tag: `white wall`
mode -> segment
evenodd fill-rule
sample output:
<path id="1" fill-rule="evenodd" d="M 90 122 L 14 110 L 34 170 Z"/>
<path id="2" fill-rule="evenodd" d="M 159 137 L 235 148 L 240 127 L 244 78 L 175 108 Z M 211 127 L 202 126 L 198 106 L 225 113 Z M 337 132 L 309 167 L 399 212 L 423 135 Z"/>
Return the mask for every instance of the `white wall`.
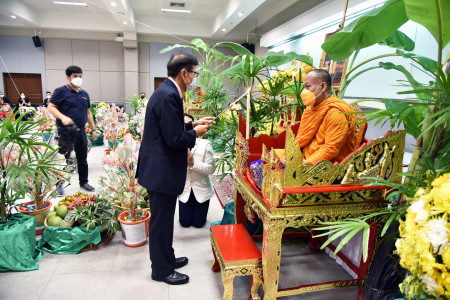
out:
<path id="1" fill-rule="evenodd" d="M 150 93 L 153 93 L 154 89 L 154 77 L 167 77 L 167 64 L 172 54 L 182 51 L 183 52 L 192 54 L 193 49 L 187 48 L 178 48 L 164 53 L 160 53 L 160 51 L 169 46 L 172 46 L 173 44 L 150 43 L 149 50 L 149 56 L 150 58 L 149 63 L 150 77 L 149 75 L 150 83 Z"/>
<path id="2" fill-rule="evenodd" d="M 13 73 L 28 73 L 41 74 L 42 88 L 44 94 L 46 91 L 46 79 L 44 55 L 44 47 L 35 47 L 31 37 L 7 36 L 0 36 L 0 55 L 2 59 L 0 61 L 0 70 L 1 74 L 8 72 Z M 0 82 L 0 91 L 4 91 L 4 79 L 2 75 Z M 10 95 L 10 100 L 15 102 L 19 98 L 19 94 L 13 97 Z M 40 41 L 44 44 L 43 40 Z"/>
<path id="3" fill-rule="evenodd" d="M 57 39 L 45 39 L 45 62 L 48 81 L 48 90 L 52 91 L 56 88 L 67 83 L 65 69 L 70 65 L 76 65 L 82 68 L 83 72 L 83 88 L 89 93 L 91 100 L 96 102 L 101 101 L 114 102 L 119 103 L 124 102 L 125 94 L 125 84 L 124 51 L 122 43 L 107 41 L 79 40 Z"/>

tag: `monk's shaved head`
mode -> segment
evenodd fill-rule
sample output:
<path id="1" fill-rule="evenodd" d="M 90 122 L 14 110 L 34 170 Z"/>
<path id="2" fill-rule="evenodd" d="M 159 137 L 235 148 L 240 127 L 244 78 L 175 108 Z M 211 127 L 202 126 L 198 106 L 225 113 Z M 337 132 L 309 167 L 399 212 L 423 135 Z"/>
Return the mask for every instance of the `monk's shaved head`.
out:
<path id="1" fill-rule="evenodd" d="M 331 91 L 331 77 L 328 71 L 327 71 L 323 69 L 313 69 L 306 75 L 308 76 L 312 76 L 315 80 L 319 80 L 321 82 L 325 82 L 327 86 L 327 90 L 330 91 Z"/>

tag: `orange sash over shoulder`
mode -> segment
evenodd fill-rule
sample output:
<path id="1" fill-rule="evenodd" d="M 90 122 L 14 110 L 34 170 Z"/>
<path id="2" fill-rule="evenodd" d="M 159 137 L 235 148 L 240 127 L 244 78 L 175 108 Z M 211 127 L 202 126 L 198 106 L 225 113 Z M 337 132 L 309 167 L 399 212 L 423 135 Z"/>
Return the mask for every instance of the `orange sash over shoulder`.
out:
<path id="1" fill-rule="evenodd" d="M 326 160 L 334 162 L 339 162 L 356 149 L 356 140 L 355 123 L 344 124 L 355 119 L 355 115 L 351 114 L 344 114 L 341 112 L 352 112 L 353 110 L 346 102 L 338 98 L 332 96 L 316 107 L 308 107 L 303 113 L 299 130 L 296 137 L 296 140 L 302 150 L 304 157 L 308 163 L 315 163 L 322 160 Z"/>

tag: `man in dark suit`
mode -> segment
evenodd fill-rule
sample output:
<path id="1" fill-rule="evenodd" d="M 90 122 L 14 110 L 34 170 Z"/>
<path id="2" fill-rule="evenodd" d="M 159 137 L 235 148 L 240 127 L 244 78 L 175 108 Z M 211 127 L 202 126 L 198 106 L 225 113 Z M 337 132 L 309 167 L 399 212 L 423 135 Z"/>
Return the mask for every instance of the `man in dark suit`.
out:
<path id="1" fill-rule="evenodd" d="M 173 239 L 174 216 L 177 198 L 183 191 L 186 179 L 188 148 L 194 147 L 196 138 L 204 134 L 212 123 L 214 118 L 205 118 L 194 123 L 184 124 L 184 116 L 182 95 L 186 90 L 186 85 L 195 86 L 195 80 L 198 75 L 196 68 L 198 61 L 194 56 L 184 53 L 173 55 L 167 65 L 168 77 L 153 93 L 147 105 L 146 112 L 144 131 L 136 175 L 140 184 L 147 189 L 150 200 L 151 215 L 149 229 L 149 241 L 150 259 L 152 263 L 152 279 L 170 284 L 183 284 L 189 281 L 189 276 L 175 271 L 175 269 L 185 266 L 188 262 L 187 257 L 176 258 L 172 247 Z"/>

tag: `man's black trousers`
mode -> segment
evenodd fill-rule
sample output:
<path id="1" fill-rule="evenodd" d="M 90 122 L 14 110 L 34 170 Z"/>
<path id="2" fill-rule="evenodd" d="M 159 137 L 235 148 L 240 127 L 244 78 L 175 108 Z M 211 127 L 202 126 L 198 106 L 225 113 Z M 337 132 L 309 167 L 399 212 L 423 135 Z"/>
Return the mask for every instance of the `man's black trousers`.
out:
<path id="1" fill-rule="evenodd" d="M 84 128 L 80 129 L 77 131 L 71 128 L 63 127 L 58 127 L 59 140 L 59 144 L 60 148 L 59 153 L 63 154 L 67 160 L 69 159 L 71 151 L 74 150 L 76 155 L 78 172 L 79 176 L 79 184 L 83 185 L 88 182 L 88 165 L 87 161 L 88 143 L 86 134 Z"/>
<path id="2" fill-rule="evenodd" d="M 177 200 L 177 196 L 152 191 L 148 191 L 150 200 L 150 204 L 151 214 L 149 228 L 149 246 L 152 274 L 159 277 L 165 277 L 173 273 L 175 262 L 175 256 L 173 246 L 174 217 Z"/>

